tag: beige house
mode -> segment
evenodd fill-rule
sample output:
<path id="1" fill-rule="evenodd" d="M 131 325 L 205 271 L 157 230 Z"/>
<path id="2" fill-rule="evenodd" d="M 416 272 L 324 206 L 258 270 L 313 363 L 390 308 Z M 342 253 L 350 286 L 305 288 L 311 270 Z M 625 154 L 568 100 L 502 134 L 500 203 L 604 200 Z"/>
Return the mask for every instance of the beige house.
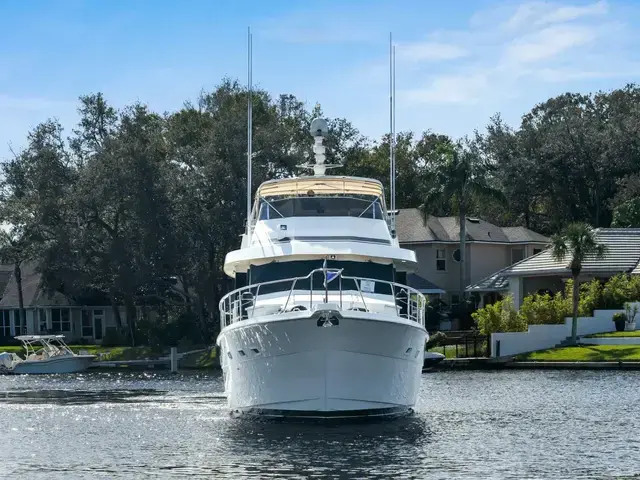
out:
<path id="1" fill-rule="evenodd" d="M 545 250 L 534 257 L 525 259 L 518 263 L 499 270 L 469 286 L 466 291 L 473 292 L 485 292 L 492 291 L 501 295 L 512 294 L 516 308 L 520 307 L 524 298 L 529 295 L 541 292 L 555 293 L 564 291 L 564 282 L 572 276 L 569 267 L 571 259 L 570 253 L 562 262 L 554 259 L 550 250 Z M 616 274 L 625 273 L 635 275 L 640 274 L 640 229 L 630 228 L 601 228 L 596 230 L 596 238 L 598 242 L 605 245 L 607 250 L 606 255 L 602 258 L 589 257 L 583 264 L 580 281 L 585 282 L 595 278 L 605 281 Z"/>
<path id="2" fill-rule="evenodd" d="M 459 242 L 459 222 L 457 217 L 425 217 L 419 209 L 401 209 L 398 214 L 396 227 L 401 246 L 415 250 L 419 265 L 418 275 L 445 291 L 443 300 L 453 305 L 459 302 L 460 269 Z M 466 257 L 464 277 L 464 285 L 471 285 L 504 268 L 543 251 L 549 243 L 549 238 L 523 227 L 499 227 L 477 218 L 467 217 L 466 224 Z M 489 301 L 483 297 L 493 295 L 491 291 L 476 294 L 476 301 Z"/>

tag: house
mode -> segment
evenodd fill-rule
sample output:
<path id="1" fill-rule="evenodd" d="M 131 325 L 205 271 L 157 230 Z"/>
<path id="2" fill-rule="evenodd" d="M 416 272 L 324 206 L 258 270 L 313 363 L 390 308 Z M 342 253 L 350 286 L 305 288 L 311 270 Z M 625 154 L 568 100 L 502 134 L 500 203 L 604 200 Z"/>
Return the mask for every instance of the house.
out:
<path id="1" fill-rule="evenodd" d="M 116 326 L 113 307 L 105 305 L 79 305 L 61 292 L 49 292 L 43 288 L 41 275 L 37 272 L 33 263 L 24 263 L 21 270 L 22 280 L 23 300 L 26 312 L 26 327 L 20 332 L 20 317 L 18 287 L 15 278 L 12 265 L 0 265 L 0 291 L 2 295 L 0 299 L 0 342 L 20 334 L 62 334 L 70 341 L 83 339 L 91 343 L 100 343 L 104 337 L 108 328 Z M 119 307 L 122 321 L 126 323 L 125 307 Z"/>
<path id="2" fill-rule="evenodd" d="M 418 276 L 426 279 L 440 289 L 445 291 L 443 299 L 453 305 L 459 303 L 460 276 L 459 221 L 457 217 L 445 217 L 425 216 L 420 209 L 401 209 L 397 215 L 396 228 L 401 246 L 415 251 L 419 265 Z M 497 271 L 543 251 L 549 245 L 549 238 L 523 227 L 500 227 L 477 218 L 466 217 L 466 256 L 464 278 L 464 285 L 474 284 Z"/>
<path id="3" fill-rule="evenodd" d="M 467 287 L 468 292 L 493 292 L 501 295 L 512 294 L 516 308 L 520 307 L 525 296 L 540 292 L 554 293 L 564 290 L 564 282 L 572 276 L 569 267 L 571 259 L 570 253 L 563 261 L 558 261 L 553 258 L 551 250 L 544 250 L 543 252 L 500 270 Z M 596 230 L 596 240 L 606 246 L 607 252 L 604 258 L 599 259 L 595 257 L 587 258 L 582 267 L 581 281 L 588 281 L 594 278 L 605 280 L 619 273 L 640 274 L 640 229 L 626 228 L 601 228 Z"/>

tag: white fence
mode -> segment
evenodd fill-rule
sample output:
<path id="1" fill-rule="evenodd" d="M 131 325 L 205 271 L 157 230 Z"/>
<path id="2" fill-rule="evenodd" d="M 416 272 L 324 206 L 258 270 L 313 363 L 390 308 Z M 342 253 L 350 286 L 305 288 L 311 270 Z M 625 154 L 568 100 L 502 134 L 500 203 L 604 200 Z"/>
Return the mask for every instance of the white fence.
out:
<path id="1" fill-rule="evenodd" d="M 510 356 L 543 349 L 552 348 L 571 336 L 572 324 L 572 318 L 566 318 L 564 324 L 550 325 L 530 325 L 527 332 L 495 333 L 491 335 L 491 357 L 504 356 Z M 614 314 L 625 310 L 595 310 L 593 317 L 578 317 L 577 335 L 581 336 L 605 332 L 615 331 L 615 325 L 612 320 Z M 640 301 L 636 303 L 640 308 Z"/>

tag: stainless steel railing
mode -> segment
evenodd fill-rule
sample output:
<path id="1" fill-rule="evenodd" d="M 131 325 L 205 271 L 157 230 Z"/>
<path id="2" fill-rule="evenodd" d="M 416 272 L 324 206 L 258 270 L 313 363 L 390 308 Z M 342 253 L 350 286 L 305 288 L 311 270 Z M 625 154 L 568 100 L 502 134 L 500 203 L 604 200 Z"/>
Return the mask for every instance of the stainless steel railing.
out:
<path id="1" fill-rule="evenodd" d="M 400 317 L 415 321 L 424 326 L 426 303 L 425 296 L 415 289 L 399 283 L 376 279 L 341 275 L 340 270 L 317 268 L 305 276 L 269 281 L 238 288 L 224 296 L 219 303 L 222 328 L 236 322 L 245 320 L 259 312 L 257 316 L 282 314 L 289 311 L 313 309 L 314 304 L 331 302 L 339 305 L 340 310 L 344 309 L 345 296 L 351 304 L 350 308 L 377 314 L 383 313 L 371 309 L 367 302 L 372 303 L 373 297 L 362 291 L 362 282 L 374 282 L 389 288 L 389 295 L 393 298 L 396 314 Z M 338 274 L 334 281 L 338 283 L 338 289 L 330 289 L 323 283 L 327 273 Z M 308 299 L 303 302 L 295 301 L 296 292 L 308 292 Z M 323 272 L 323 281 L 314 290 L 314 274 Z M 271 302 L 274 294 L 279 294 L 278 299 L 284 299 L 281 304 Z M 282 288 L 264 293 L 267 287 L 282 285 Z M 300 283 L 309 280 L 309 287 L 301 287 Z M 261 294 L 263 302 L 259 302 Z M 272 307 L 266 311 L 265 307 Z"/>

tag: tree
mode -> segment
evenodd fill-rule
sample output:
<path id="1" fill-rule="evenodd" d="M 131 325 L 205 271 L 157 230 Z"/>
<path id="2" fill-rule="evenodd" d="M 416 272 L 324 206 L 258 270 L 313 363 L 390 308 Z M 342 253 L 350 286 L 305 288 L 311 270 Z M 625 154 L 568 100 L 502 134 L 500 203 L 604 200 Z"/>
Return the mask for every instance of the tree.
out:
<path id="1" fill-rule="evenodd" d="M 14 278 L 17 286 L 19 306 L 18 335 L 26 334 L 26 313 L 24 301 L 22 282 L 22 267 L 24 263 L 35 257 L 35 243 L 28 233 L 19 227 L 12 226 L 0 230 L 0 262 L 13 265 Z"/>
<path id="2" fill-rule="evenodd" d="M 476 202 L 504 202 L 504 194 L 487 182 L 488 174 L 492 167 L 481 154 L 476 144 L 459 142 L 455 144 L 441 144 L 439 151 L 439 155 L 430 166 L 432 173 L 422 207 L 423 212 L 436 206 L 446 204 L 457 214 L 459 224 L 460 258 L 460 278 L 459 289 L 461 302 L 466 298 L 465 290 L 466 286 L 465 264 L 466 254 L 466 217 Z"/>
<path id="3" fill-rule="evenodd" d="M 579 276 L 581 272 L 584 261 L 589 258 L 603 258 L 606 254 L 606 246 L 598 242 L 594 229 L 586 223 L 577 222 L 569 224 L 561 234 L 552 236 L 552 256 L 558 261 L 563 262 L 565 258 L 570 257 L 569 268 L 571 272 L 573 280 L 573 290 L 572 294 L 573 302 L 573 310 L 572 333 L 571 341 L 574 346 L 577 342 L 577 322 L 579 302 Z"/>

